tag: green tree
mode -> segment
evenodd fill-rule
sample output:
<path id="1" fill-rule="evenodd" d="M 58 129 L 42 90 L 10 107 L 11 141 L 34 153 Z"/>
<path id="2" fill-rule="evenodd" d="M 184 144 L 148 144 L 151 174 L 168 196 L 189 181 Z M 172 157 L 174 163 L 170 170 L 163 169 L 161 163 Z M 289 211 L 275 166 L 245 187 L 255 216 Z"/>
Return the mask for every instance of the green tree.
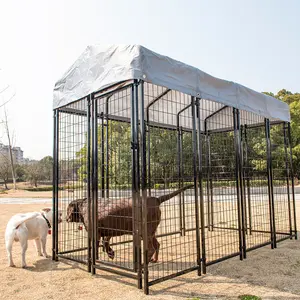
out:
<path id="1" fill-rule="evenodd" d="M 42 169 L 40 162 L 34 162 L 26 166 L 26 178 L 30 183 L 36 187 L 37 187 L 39 181 L 44 180 L 45 178 L 45 174 L 41 171 Z"/>
<path id="2" fill-rule="evenodd" d="M 52 180 L 53 166 L 53 158 L 51 156 L 47 156 L 45 157 L 39 161 L 40 171 L 42 174 L 43 172 L 43 178 L 44 176 L 45 180 Z"/>
<path id="3" fill-rule="evenodd" d="M 5 188 L 5 189 L 9 189 L 8 188 L 7 184 L 9 179 L 11 179 L 11 164 L 8 156 L 4 155 L 0 155 L 0 180 L 2 180 L 4 184 Z"/>

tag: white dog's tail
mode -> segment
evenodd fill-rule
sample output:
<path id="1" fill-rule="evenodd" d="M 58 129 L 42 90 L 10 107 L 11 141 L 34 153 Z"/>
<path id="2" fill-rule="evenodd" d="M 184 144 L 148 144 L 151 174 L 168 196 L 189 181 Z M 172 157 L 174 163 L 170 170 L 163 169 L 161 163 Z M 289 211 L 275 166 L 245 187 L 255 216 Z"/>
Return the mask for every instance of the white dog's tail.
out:
<path id="1" fill-rule="evenodd" d="M 33 213 L 20 214 L 16 216 L 16 217 L 11 220 L 11 226 L 16 229 L 17 229 L 25 222 L 31 219 L 33 219 L 41 215 L 41 214 L 37 212 L 33 212 Z"/>

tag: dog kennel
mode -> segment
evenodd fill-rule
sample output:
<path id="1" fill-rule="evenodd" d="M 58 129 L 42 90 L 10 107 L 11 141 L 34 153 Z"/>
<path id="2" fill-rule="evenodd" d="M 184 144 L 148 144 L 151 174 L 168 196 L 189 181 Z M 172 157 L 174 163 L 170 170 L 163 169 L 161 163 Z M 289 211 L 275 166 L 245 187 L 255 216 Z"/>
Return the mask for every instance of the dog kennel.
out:
<path id="1" fill-rule="evenodd" d="M 104 46 L 95 45 L 88 48 L 54 86 L 54 156 L 53 207 L 54 211 L 53 250 L 53 261 L 61 258 L 85 264 L 92 275 L 99 269 L 130 277 L 136 280 L 138 288 L 144 288 L 145 294 L 149 293 L 149 286 L 191 271 L 196 271 L 199 276 L 211 265 L 236 256 L 242 260 L 246 258 L 247 252 L 268 245 L 275 249 L 278 242 L 297 237 L 289 109 L 288 105 L 274 98 L 254 91 L 236 83 L 215 78 L 195 68 L 153 52 L 141 46 Z M 161 203 L 151 204 L 154 199 L 168 198 L 171 193 L 171 198 Z M 58 225 L 58 211 L 62 212 L 64 221 Z M 174 197 L 172 193 L 178 190 L 183 191 Z M 73 215 L 68 220 L 71 206 Z M 119 213 L 120 206 L 126 209 Z"/>

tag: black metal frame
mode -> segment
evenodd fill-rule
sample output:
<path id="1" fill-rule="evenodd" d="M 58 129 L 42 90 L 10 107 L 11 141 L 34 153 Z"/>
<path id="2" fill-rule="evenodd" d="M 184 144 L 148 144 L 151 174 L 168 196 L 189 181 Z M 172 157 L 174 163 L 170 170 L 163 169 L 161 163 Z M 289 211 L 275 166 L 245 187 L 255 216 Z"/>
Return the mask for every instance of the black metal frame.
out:
<path id="1" fill-rule="evenodd" d="M 212 118 L 223 112 L 229 106 L 224 106 L 210 113 L 205 119 L 201 121 L 202 99 L 192 96 L 190 103 L 176 112 L 177 126 L 150 122 L 149 110 L 172 90 L 166 89 L 144 107 L 145 91 L 144 86 L 146 82 L 134 80 L 133 82 L 122 87 L 102 94 L 100 90 L 86 97 L 87 107 L 86 111 L 80 111 L 72 107 L 62 107 L 54 111 L 53 180 L 53 209 L 54 213 L 53 226 L 52 259 L 62 258 L 86 264 L 88 271 L 94 274 L 99 269 L 130 277 L 137 280 L 137 287 L 148 294 L 150 286 L 168 279 L 196 270 L 200 276 L 202 271 L 205 275 L 207 267 L 232 257 L 239 256 L 241 260 L 246 259 L 246 252 L 271 244 L 271 248 L 276 248 L 278 242 L 297 236 L 290 124 L 284 123 L 284 142 L 289 232 L 276 231 L 276 211 L 275 202 L 276 188 L 273 183 L 271 132 L 270 128 L 272 124 L 282 124 L 282 122 L 266 120 L 262 123 L 241 125 L 240 111 L 232 107 L 232 115 L 227 117 L 234 125 L 220 129 L 209 130 L 208 125 Z M 184 239 L 191 235 L 195 236 L 196 264 L 153 279 L 149 278 L 147 222 L 147 197 L 151 196 L 154 181 L 151 177 L 151 160 L 150 141 L 152 128 L 158 128 L 172 132 L 177 131 L 177 167 L 179 189 L 184 186 L 183 133 L 188 132 L 192 138 L 192 164 L 194 188 L 193 193 L 193 215 L 195 223 L 193 228 L 187 228 L 185 211 L 188 203 L 184 194 L 179 196 L 179 230 L 155 235 L 157 238 L 178 237 Z M 132 192 L 133 206 L 133 239 L 110 244 L 117 245 L 132 243 L 133 251 L 133 268 L 128 268 L 98 259 L 99 244 L 98 237 L 98 198 L 111 198 L 109 166 L 110 162 L 108 125 L 110 121 L 130 123 L 131 131 Z M 59 117 L 59 113 L 80 115 L 87 118 L 87 153 L 86 160 L 87 175 L 86 196 L 88 200 L 89 228 L 86 246 L 66 251 L 59 251 L 58 241 L 59 237 L 58 215 L 60 171 L 59 160 L 59 130 L 60 126 Z M 253 190 L 251 174 L 251 162 L 249 158 L 249 131 L 255 128 L 264 128 L 266 145 L 267 179 L 270 230 L 255 228 L 253 212 Z M 216 134 L 227 134 L 232 133 L 235 165 L 235 188 L 229 188 L 236 197 L 236 203 L 225 199 L 226 204 L 218 201 L 218 191 L 214 184 L 218 179 L 213 179 L 212 168 L 211 138 Z M 234 248 L 224 255 L 208 260 L 210 245 L 209 239 L 217 239 L 223 232 L 237 232 L 239 250 Z M 109 102 L 113 94 L 131 88 L 131 118 L 114 116 L 113 111 L 109 111 Z M 236 212 L 238 221 L 237 227 L 217 225 L 226 217 L 224 205 L 232 205 L 232 213 Z M 190 110 L 191 116 L 192 128 L 185 128 L 180 121 L 181 114 Z M 270 235 L 270 240 L 259 243 L 255 242 L 248 246 L 248 240 L 258 234 Z M 87 250 L 87 261 L 71 256 L 73 252 Z M 98 174 L 98 139 L 101 134 L 100 151 L 101 155 L 100 178 Z M 104 111 L 98 112 L 96 99 L 105 98 Z M 100 196 L 98 189 L 99 181 L 101 183 Z M 227 197 L 221 195 L 221 201 Z M 98 129 L 100 119 L 100 132 Z"/>

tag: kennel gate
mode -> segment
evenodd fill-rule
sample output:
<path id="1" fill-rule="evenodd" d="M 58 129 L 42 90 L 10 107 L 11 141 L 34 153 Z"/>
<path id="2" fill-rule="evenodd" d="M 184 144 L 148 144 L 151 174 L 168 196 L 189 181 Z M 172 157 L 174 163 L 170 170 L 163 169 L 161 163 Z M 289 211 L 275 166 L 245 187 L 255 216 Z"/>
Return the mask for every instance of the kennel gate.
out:
<path id="1" fill-rule="evenodd" d="M 208 266 L 236 256 L 243 260 L 247 252 L 268 245 L 275 249 L 278 242 L 297 236 L 292 159 L 289 122 L 263 117 L 257 114 L 217 102 L 194 96 L 142 80 L 135 79 L 108 86 L 70 103 L 57 107 L 54 111 L 54 149 L 53 206 L 54 210 L 53 259 L 63 258 L 86 264 L 89 272 L 95 273 L 99 269 L 134 278 L 139 288 L 144 287 L 145 294 L 149 292 L 149 286 L 194 270 L 200 275 Z M 133 228 L 128 230 L 122 226 L 122 235 L 114 236 L 114 229 L 98 224 L 98 205 L 118 205 L 119 200 L 132 198 L 132 215 L 114 216 L 111 212 L 111 217 L 121 222 L 129 219 Z M 192 183 L 192 187 L 161 205 L 161 221 L 153 239 L 149 242 L 147 227 L 157 216 L 147 219 L 147 197 L 166 194 Z M 87 198 L 88 231 L 78 218 L 79 223 L 58 222 L 58 209 L 66 216 L 67 206 L 75 200 Z M 98 240 L 98 229 L 106 230 L 114 255 L 113 261 L 104 250 L 107 239 Z M 160 243 L 158 263 L 148 263 L 149 247 L 157 247 Z"/>

